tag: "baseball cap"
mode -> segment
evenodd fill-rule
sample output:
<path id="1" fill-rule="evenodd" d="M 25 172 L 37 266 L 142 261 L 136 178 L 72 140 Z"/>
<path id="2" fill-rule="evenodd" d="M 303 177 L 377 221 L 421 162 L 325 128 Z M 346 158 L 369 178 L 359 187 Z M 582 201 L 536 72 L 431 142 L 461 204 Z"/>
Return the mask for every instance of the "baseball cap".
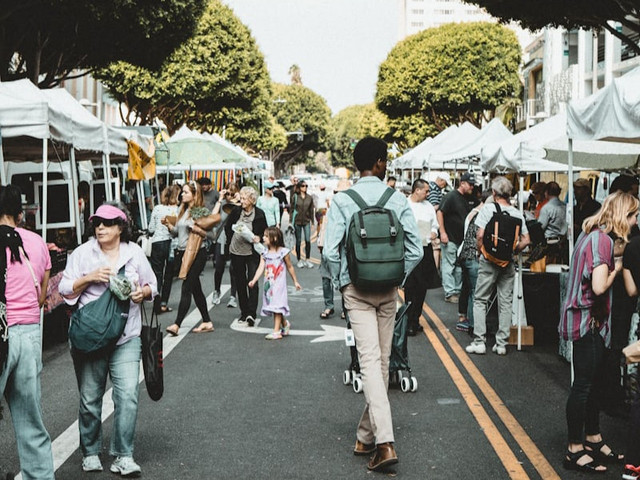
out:
<path id="1" fill-rule="evenodd" d="M 267 189 L 273 189 L 274 187 L 274 186 L 271 182 L 265 181 L 264 184 L 264 188 Z"/>
<path id="2" fill-rule="evenodd" d="M 475 185 L 475 177 L 474 173 L 466 172 L 461 175 L 460 180 L 462 182 L 467 182 L 472 185 Z"/>
<path id="3" fill-rule="evenodd" d="M 588 179 L 584 178 L 579 178 L 574 181 L 573 185 L 578 188 L 580 187 L 591 188 L 591 185 Z"/>

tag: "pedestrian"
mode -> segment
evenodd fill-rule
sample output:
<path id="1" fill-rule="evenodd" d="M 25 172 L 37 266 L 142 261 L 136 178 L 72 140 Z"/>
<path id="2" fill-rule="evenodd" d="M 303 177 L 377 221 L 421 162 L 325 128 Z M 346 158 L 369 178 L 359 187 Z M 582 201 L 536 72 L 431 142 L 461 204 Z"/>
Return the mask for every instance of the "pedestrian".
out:
<path id="1" fill-rule="evenodd" d="M 568 246 L 566 240 L 567 229 L 566 212 L 566 204 L 558 198 L 561 192 L 561 188 L 557 182 L 552 181 L 546 185 L 545 194 L 546 201 L 540 212 L 538 219 L 544 232 L 545 239 L 547 246 L 547 263 L 564 263 L 568 261 Z"/>
<path id="2" fill-rule="evenodd" d="M 249 286 L 249 281 L 254 278 L 260 262 L 260 257 L 254 248 L 254 244 L 259 243 L 267 227 L 265 213 L 255 206 L 257 201 L 257 191 L 251 187 L 243 187 L 240 191 L 240 197 L 241 207 L 235 207 L 230 214 L 225 227 L 228 249 L 230 255 L 237 292 L 240 310 L 239 324 L 253 327 L 256 321 L 257 313 L 259 289 L 257 285 Z M 234 231 L 234 225 L 242 226 L 253 235 L 251 242 L 243 235 Z"/>
<path id="3" fill-rule="evenodd" d="M 315 214 L 316 224 L 317 225 L 316 232 L 316 236 L 319 236 L 323 221 L 326 214 L 330 199 L 329 193 L 326 189 L 326 185 L 321 182 L 318 186 L 318 191 L 314 193 Z"/>
<path id="4" fill-rule="evenodd" d="M 259 197 L 256 206 L 264 211 L 266 218 L 267 225 L 270 227 L 275 227 L 280 228 L 280 202 L 273 194 L 274 185 L 269 182 L 264 182 L 264 195 Z"/>
<path id="5" fill-rule="evenodd" d="M 396 177 L 392 176 L 389 176 L 387 179 L 387 186 L 394 189 L 396 188 L 396 181 L 397 181 Z"/>
<path id="6" fill-rule="evenodd" d="M 354 450 L 355 455 L 374 454 L 368 464 L 369 470 L 379 470 L 398 461 L 394 443 L 394 435 L 390 405 L 387 393 L 389 376 L 389 363 L 396 310 L 397 288 L 391 285 L 382 291 L 364 291 L 354 286 L 348 270 L 344 239 L 352 216 L 361 209 L 346 193 L 339 193 L 334 196 L 328 215 L 327 234 L 323 254 L 327 259 L 332 277 L 341 290 L 345 307 L 348 312 L 360 362 L 366 405 L 358 425 Z M 367 204 L 374 205 L 382 196 L 388 187 L 384 183 L 387 161 L 387 144 L 382 140 L 367 136 L 358 142 L 354 150 L 355 165 L 360 173 L 360 180 L 351 188 L 360 195 Z M 395 212 L 404 230 L 404 250 L 405 278 L 420 261 L 423 253 L 415 219 L 405 196 L 395 191 L 386 204 L 386 208 Z"/>
<path id="7" fill-rule="evenodd" d="M 573 211 L 574 239 L 574 245 L 577 240 L 578 235 L 582 228 L 582 224 L 585 219 L 595 214 L 600 209 L 601 204 L 592 198 L 591 191 L 591 184 L 589 180 L 585 178 L 579 178 L 574 181 L 574 191 L 575 203 Z"/>
<path id="8" fill-rule="evenodd" d="M 203 242 L 182 284 L 180 300 L 176 317 L 173 324 L 169 325 L 166 330 L 171 336 L 177 336 L 181 325 L 188 312 L 191 305 L 191 296 L 193 298 L 202 318 L 202 324 L 192 331 L 196 333 L 212 332 L 214 327 L 208 312 L 207 302 L 203 292 L 200 280 L 200 275 L 205 265 L 207 258 L 205 242 Z M 164 217 L 161 221 L 169 230 L 173 236 L 179 238 L 174 262 L 177 267 L 181 265 L 186 251 L 189 235 L 197 229 L 195 222 L 191 215 L 191 208 L 203 207 L 202 188 L 196 181 L 190 181 L 182 187 L 181 205 L 174 225 L 172 217 Z"/>
<path id="9" fill-rule="evenodd" d="M 311 244 L 310 237 L 310 227 L 313 223 L 314 219 L 314 204 L 312 196 L 308 194 L 308 185 L 306 181 L 303 181 L 298 184 L 300 190 L 292 195 L 292 211 L 293 219 L 292 223 L 295 229 L 296 245 L 296 254 L 298 259 L 297 268 L 313 268 L 313 264 L 310 261 Z M 301 244 L 303 233 L 305 242 L 305 254 L 306 262 L 302 259 L 301 252 Z"/>
<path id="10" fill-rule="evenodd" d="M 133 286 L 127 321 L 122 335 L 114 348 L 99 353 L 85 354 L 70 348 L 80 396 L 79 419 L 80 444 L 83 457 L 82 468 L 84 472 L 95 472 L 103 470 L 99 455 L 101 451 L 103 397 L 105 393 L 107 377 L 111 379 L 115 414 L 109 452 L 115 459 L 110 468 L 111 472 L 125 476 L 139 476 L 142 468 L 133 460 L 135 428 L 138 409 L 139 379 L 139 370 L 141 358 L 141 341 L 140 336 L 142 325 L 141 304 L 143 300 L 151 300 L 158 293 L 155 275 L 142 249 L 131 240 L 131 219 L 121 202 L 107 202 L 99 207 L 90 218 L 96 235 L 74 250 L 69 257 L 58 289 L 68 305 L 76 305 L 80 308 L 98 299 L 109 286 L 110 277 L 124 267 L 125 276 Z"/>
<path id="11" fill-rule="evenodd" d="M 283 213 L 288 204 L 287 199 L 286 193 L 281 190 L 284 188 L 284 184 L 280 181 L 279 182 L 274 183 L 273 196 L 277 198 L 279 202 L 279 211 L 280 219 L 282 220 Z"/>
<path id="12" fill-rule="evenodd" d="M 465 348 L 468 353 L 481 354 L 486 353 L 486 319 L 489 302 L 492 294 L 496 289 L 498 301 L 498 330 L 495 336 L 496 342 L 491 351 L 499 355 L 506 355 L 512 315 L 513 294 L 515 271 L 515 266 L 512 258 L 505 266 L 498 265 L 489 259 L 489 255 L 483 248 L 483 240 L 485 229 L 498 209 L 516 219 L 520 220 L 520 228 L 517 232 L 516 243 L 511 256 L 520 252 L 530 243 L 530 239 L 524 218 L 518 209 L 512 206 L 509 201 L 512 191 L 512 183 L 504 177 L 498 176 L 490 183 L 494 202 L 486 202 L 476 217 L 475 222 L 478 228 L 476 237 L 478 248 L 483 254 L 479 259 L 478 274 L 474 296 L 473 311 L 474 321 L 473 342 Z"/>
<path id="13" fill-rule="evenodd" d="M 434 259 L 431 243 L 436 238 L 439 227 L 435 209 L 427 200 L 429 185 L 427 181 L 419 179 L 414 181 L 409 199 L 409 205 L 415 217 L 423 251 L 423 257 L 419 264 L 413 269 L 405 284 L 405 302 L 411 302 L 408 313 L 408 320 L 407 335 L 414 336 L 422 329 L 419 322 L 423 304 L 428 288 L 440 288 L 440 281 Z"/>
<path id="14" fill-rule="evenodd" d="M 566 406 L 566 416 L 568 428 L 568 445 L 563 463 L 565 468 L 588 472 L 605 472 L 608 468 L 603 464 L 623 461 L 624 457 L 612 451 L 602 438 L 599 425 L 599 399 L 603 393 L 603 367 L 606 349 L 610 348 L 611 338 L 611 313 L 612 285 L 622 268 L 622 247 L 627 243 L 630 230 L 637 223 L 638 200 L 629 194 L 618 192 L 606 197 L 600 210 L 584 221 L 582 231 L 574 249 L 567 283 L 566 298 L 563 306 L 558 331 L 563 340 L 572 342 L 572 363 L 573 380 Z M 619 246 L 615 249 L 616 240 Z"/>
<path id="15" fill-rule="evenodd" d="M 546 182 L 534 182 L 531 187 L 531 191 L 536 201 L 536 206 L 534 211 L 534 215 L 536 219 L 538 219 L 542 208 L 548 200 L 545 193 L 546 191 Z"/>
<path id="16" fill-rule="evenodd" d="M 290 323 L 285 317 L 290 316 L 287 294 L 287 288 L 285 267 L 294 282 L 296 290 L 301 290 L 301 286 L 298 282 L 289 255 L 290 250 L 284 247 L 283 235 L 280 229 L 276 227 L 267 227 L 263 236 L 263 240 L 266 250 L 262 253 L 259 266 L 253 278 L 248 285 L 252 289 L 264 272 L 263 295 L 263 300 L 261 312 L 263 316 L 274 315 L 274 330 L 264 337 L 269 340 L 278 340 L 289 334 Z"/>
<path id="17" fill-rule="evenodd" d="M 45 302 L 51 264 L 51 259 L 46 245 L 42 238 L 33 232 L 17 227 L 23 218 L 20 188 L 13 185 L 0 186 L 0 395 L 4 394 L 10 409 L 23 478 L 33 480 L 54 480 L 54 472 L 51 440 L 42 420 L 41 397 L 42 343 L 40 321 L 40 309 Z"/>
<path id="18" fill-rule="evenodd" d="M 211 179 L 205 176 L 201 176 L 196 182 L 200 184 L 202 191 L 203 201 L 203 205 L 210 211 L 212 211 L 215 205 L 219 201 L 220 194 L 212 185 Z"/>
<path id="19" fill-rule="evenodd" d="M 220 192 L 221 196 L 219 203 L 214 208 L 213 212 L 221 214 L 221 220 L 214 230 L 215 244 L 214 249 L 214 291 L 212 299 L 213 306 L 221 303 L 221 288 L 222 280 L 227 263 L 229 259 L 229 255 L 225 227 L 230 212 L 236 207 L 240 206 L 239 188 L 236 182 L 229 182 L 224 189 Z M 229 268 L 230 286 L 230 296 L 227 304 L 227 308 L 237 308 L 237 292 L 233 272 L 233 268 L 230 264 Z"/>
<path id="20" fill-rule="evenodd" d="M 158 290 L 162 293 L 154 298 L 154 311 L 158 314 L 173 311 L 167 305 L 171 290 L 174 273 L 174 256 L 172 250 L 173 239 L 166 225 L 161 224 L 162 217 L 171 216 L 177 217 L 178 213 L 177 201 L 180 190 L 180 186 L 174 185 L 163 189 L 160 198 L 160 203 L 154 207 L 149 221 L 148 230 L 152 235 L 151 239 L 152 245 L 150 260 L 156 278 Z"/>
<path id="21" fill-rule="evenodd" d="M 437 211 L 437 215 L 440 233 L 441 255 L 441 267 L 442 283 L 446 302 L 457 304 L 462 288 L 462 274 L 461 269 L 456 263 L 458 249 L 464 238 L 464 222 L 467 215 L 479 202 L 472 194 L 475 183 L 475 177 L 471 172 L 466 172 L 461 175 L 459 184 L 457 188 L 444 196 Z"/>

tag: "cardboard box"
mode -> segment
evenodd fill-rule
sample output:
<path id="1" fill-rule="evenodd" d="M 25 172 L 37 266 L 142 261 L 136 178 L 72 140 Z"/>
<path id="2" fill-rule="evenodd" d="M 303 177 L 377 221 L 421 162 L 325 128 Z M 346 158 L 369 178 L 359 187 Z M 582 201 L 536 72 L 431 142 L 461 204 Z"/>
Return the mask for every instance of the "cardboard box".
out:
<path id="1" fill-rule="evenodd" d="M 521 345 L 526 346 L 530 346 L 534 345 L 534 327 L 529 325 L 527 326 L 521 326 Z M 517 345 L 518 335 L 518 326 L 510 326 L 510 333 L 508 343 L 510 345 Z"/>

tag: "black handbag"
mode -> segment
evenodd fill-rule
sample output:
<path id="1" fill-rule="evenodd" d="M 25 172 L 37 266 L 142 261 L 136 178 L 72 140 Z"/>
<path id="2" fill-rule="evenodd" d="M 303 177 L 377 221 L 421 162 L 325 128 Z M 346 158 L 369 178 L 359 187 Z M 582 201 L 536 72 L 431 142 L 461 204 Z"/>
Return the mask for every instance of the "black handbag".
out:
<path id="1" fill-rule="evenodd" d="M 71 317 L 68 335 L 71 345 L 75 351 L 86 354 L 98 354 L 114 348 L 124 331 L 128 318 L 130 303 L 129 299 L 123 301 L 116 297 L 108 287 L 99 298 L 74 311 Z M 124 266 L 119 271 L 120 276 L 124 273 Z"/>
<path id="2" fill-rule="evenodd" d="M 161 399 L 164 390 L 163 381 L 163 332 L 158 321 L 157 315 L 153 309 L 150 322 L 147 319 L 147 315 L 143 305 L 141 304 L 142 317 L 143 321 L 141 333 L 143 371 L 144 371 L 145 383 L 149 396 L 152 400 L 157 401 Z"/>

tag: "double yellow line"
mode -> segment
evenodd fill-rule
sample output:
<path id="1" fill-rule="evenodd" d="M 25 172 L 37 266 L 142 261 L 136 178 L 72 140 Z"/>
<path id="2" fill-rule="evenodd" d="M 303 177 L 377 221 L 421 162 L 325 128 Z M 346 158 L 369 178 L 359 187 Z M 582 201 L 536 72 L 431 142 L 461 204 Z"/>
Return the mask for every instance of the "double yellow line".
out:
<path id="1" fill-rule="evenodd" d="M 441 320 L 428 305 L 423 304 L 423 313 L 427 314 L 442 337 L 448 344 L 451 349 L 496 413 L 513 438 L 518 444 L 540 476 L 546 480 L 560 480 L 560 477 L 502 401 Z M 420 320 L 424 332 L 482 430 L 512 479 L 519 480 L 529 479 L 529 477 L 500 432 L 484 408 L 434 330 L 422 314 Z M 399 293 L 404 300 L 403 292 Z"/>

